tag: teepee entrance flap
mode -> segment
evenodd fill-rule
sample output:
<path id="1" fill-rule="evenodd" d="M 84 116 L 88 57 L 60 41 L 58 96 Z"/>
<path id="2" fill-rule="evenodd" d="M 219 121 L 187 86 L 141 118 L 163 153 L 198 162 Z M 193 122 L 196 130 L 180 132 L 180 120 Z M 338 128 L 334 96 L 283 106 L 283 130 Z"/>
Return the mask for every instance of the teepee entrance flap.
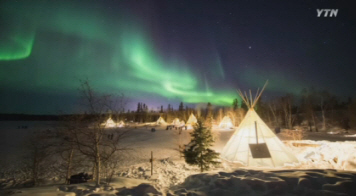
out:
<path id="1" fill-rule="evenodd" d="M 251 144 L 250 142 L 249 147 L 253 158 L 271 158 L 271 156 L 268 148 L 266 144 L 267 143 L 259 143 L 258 140 L 258 138 L 257 123 L 255 120 L 255 126 L 256 144 Z"/>
<path id="2" fill-rule="evenodd" d="M 249 146 L 252 156 L 254 159 L 259 158 L 271 158 L 271 156 L 267 146 L 266 143 L 262 143 L 258 144 L 249 144 Z"/>

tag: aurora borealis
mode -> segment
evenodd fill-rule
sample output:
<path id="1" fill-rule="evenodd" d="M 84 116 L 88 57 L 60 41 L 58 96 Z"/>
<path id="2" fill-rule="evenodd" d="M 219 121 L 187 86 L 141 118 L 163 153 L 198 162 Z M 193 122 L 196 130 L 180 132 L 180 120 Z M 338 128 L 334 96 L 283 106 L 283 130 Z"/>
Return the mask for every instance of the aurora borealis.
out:
<path id="1" fill-rule="evenodd" d="M 1 1 L 0 16 L 2 34 L 0 38 L 0 80 L 1 100 L 0 113 L 55 113 L 59 111 L 71 112 L 76 110 L 75 101 L 78 95 L 79 79 L 88 78 L 96 89 L 103 93 L 124 93 L 133 107 L 138 101 L 147 103 L 152 108 L 170 103 L 176 106 L 181 100 L 185 103 L 194 104 L 210 102 L 215 105 L 231 105 L 233 99 L 237 97 L 236 87 L 253 88 L 261 87 L 268 78 L 270 84 L 267 90 L 270 95 L 288 93 L 298 94 L 302 88 L 312 86 L 326 89 L 343 96 L 353 95 L 348 89 L 356 87 L 354 78 L 350 70 L 355 63 L 353 57 L 356 31 L 350 10 L 342 5 L 339 18 L 327 19 L 315 18 L 315 9 L 323 4 L 291 4 L 283 3 L 266 5 L 246 2 L 225 3 L 197 1 L 102 1 Z"/>

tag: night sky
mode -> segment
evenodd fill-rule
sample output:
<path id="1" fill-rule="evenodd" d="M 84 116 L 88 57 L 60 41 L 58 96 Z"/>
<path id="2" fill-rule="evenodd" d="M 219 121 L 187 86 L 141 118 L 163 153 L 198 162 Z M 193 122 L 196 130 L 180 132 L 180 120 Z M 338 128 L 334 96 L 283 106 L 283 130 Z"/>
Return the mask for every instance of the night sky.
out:
<path id="1" fill-rule="evenodd" d="M 9 1 L 0 2 L 0 113 L 56 114 L 60 112 L 67 113 L 80 111 L 78 104 L 78 95 L 79 79 L 88 78 L 94 88 L 100 92 L 113 94 L 124 93 L 129 102 L 126 108 L 133 110 L 138 102 L 145 102 L 151 108 L 156 108 L 162 104 L 166 107 L 170 102 L 176 109 L 180 101 L 193 105 L 210 102 L 214 105 L 228 106 L 237 97 L 236 88 L 255 90 L 269 80 L 263 99 L 288 93 L 299 94 L 303 88 L 312 87 L 320 90 L 324 89 L 341 97 L 356 96 L 356 20 L 354 8 L 345 1 L 314 1 L 310 0 L 286 1 L 113 1 L 26 1 Z M 317 17 L 317 9 L 338 9 L 338 17 Z"/>

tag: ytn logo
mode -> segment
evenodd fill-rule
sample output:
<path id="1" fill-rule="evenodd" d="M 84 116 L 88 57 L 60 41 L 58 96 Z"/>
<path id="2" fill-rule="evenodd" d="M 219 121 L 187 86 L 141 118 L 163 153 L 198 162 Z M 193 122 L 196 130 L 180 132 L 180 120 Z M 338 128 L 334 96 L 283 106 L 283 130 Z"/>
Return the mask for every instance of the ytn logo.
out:
<path id="1" fill-rule="evenodd" d="M 336 17 L 338 12 L 338 9 L 317 9 L 317 17 L 320 17 L 324 11 L 324 17 Z"/>

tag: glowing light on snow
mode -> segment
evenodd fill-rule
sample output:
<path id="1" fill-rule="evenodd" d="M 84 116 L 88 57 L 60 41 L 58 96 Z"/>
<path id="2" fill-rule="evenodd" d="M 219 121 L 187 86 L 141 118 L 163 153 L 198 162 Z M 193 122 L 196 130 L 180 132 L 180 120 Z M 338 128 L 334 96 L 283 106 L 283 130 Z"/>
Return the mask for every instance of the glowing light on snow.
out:
<path id="1" fill-rule="evenodd" d="M 356 137 L 356 134 L 352 134 L 354 135 L 344 135 L 344 137 Z"/>

